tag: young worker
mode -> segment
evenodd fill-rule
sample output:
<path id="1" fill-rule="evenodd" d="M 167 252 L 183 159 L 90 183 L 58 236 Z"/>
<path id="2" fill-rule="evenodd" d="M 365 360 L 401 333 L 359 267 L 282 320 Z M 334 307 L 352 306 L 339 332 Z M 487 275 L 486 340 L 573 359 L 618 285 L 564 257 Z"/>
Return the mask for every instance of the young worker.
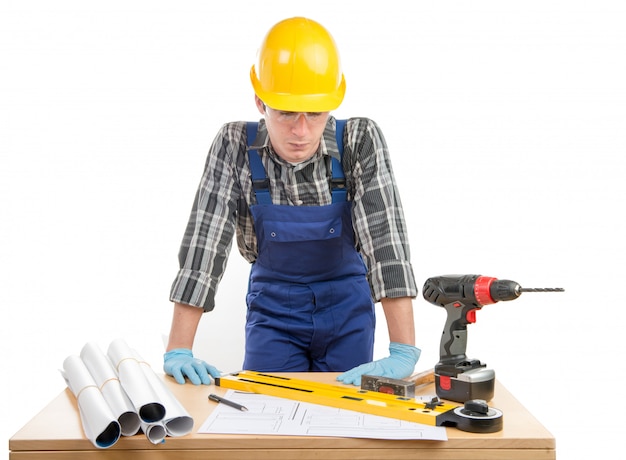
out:
<path id="1" fill-rule="evenodd" d="M 209 384 L 220 371 L 192 355 L 193 340 L 202 314 L 215 308 L 215 296 L 235 235 L 240 253 L 251 265 L 248 291 L 244 369 L 266 372 L 291 372 L 314 371 L 344 372 L 337 379 L 345 383 L 359 385 L 363 374 L 400 378 L 412 375 L 421 351 L 416 349 L 412 300 L 418 293 L 411 264 L 406 226 L 385 140 L 378 124 L 367 118 L 349 118 L 340 137 L 344 154 L 339 153 L 336 138 L 336 120 L 330 114 L 344 99 L 345 83 L 335 42 L 327 30 L 314 20 L 298 17 L 279 22 L 267 33 L 250 74 L 256 105 L 262 116 L 257 130 L 248 136 L 246 122 L 229 122 L 220 129 L 211 147 L 179 254 L 180 269 L 171 290 L 174 311 L 163 369 L 180 383 Z M 390 337 L 389 357 L 372 362 L 375 324 L 374 301 L 381 301 Z M 332 158 L 339 159 L 345 176 L 345 193 L 333 199 Z M 265 177 L 253 184 L 251 161 L 259 160 Z"/>

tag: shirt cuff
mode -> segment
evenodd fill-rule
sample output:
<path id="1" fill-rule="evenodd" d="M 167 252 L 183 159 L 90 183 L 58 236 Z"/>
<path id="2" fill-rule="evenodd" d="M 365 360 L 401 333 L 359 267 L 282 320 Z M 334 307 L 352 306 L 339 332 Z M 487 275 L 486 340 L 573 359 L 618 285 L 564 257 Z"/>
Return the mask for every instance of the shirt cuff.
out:
<path id="1" fill-rule="evenodd" d="M 416 297 L 418 292 L 411 263 L 405 260 L 378 261 L 370 270 L 369 277 L 373 295 L 376 302 L 383 298 Z"/>
<path id="2" fill-rule="evenodd" d="M 206 312 L 213 310 L 215 306 L 215 294 L 218 281 L 213 279 L 205 273 L 187 269 L 180 269 L 173 283 L 170 293 L 170 301 L 202 308 Z"/>

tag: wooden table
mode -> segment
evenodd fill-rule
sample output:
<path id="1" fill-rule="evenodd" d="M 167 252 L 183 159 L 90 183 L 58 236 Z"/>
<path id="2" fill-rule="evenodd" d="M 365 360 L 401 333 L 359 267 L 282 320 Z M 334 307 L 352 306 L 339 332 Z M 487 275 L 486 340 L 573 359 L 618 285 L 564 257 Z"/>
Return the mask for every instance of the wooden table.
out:
<path id="1" fill-rule="evenodd" d="M 225 394 L 226 389 L 210 386 L 178 385 L 171 377 L 163 376 L 168 386 L 194 419 L 194 428 L 191 434 L 183 437 L 167 437 L 165 443 L 153 446 L 143 434 L 122 438 L 109 449 L 97 449 L 84 436 L 75 398 L 67 388 L 9 440 L 10 460 L 64 460 L 119 459 L 148 460 L 171 459 L 183 460 L 210 459 L 309 459 L 374 459 L 378 460 L 409 459 L 466 460 L 470 459 L 541 460 L 556 459 L 555 438 L 497 381 L 495 395 L 489 405 L 503 411 L 504 428 L 501 432 L 486 434 L 470 433 L 447 427 L 448 441 L 413 441 L 320 437 L 228 435 L 197 434 L 198 429 L 215 406 L 206 400 L 209 393 Z M 290 377 L 331 383 L 337 374 L 327 373 L 298 374 L 291 372 Z M 418 394 L 435 394 L 433 384 L 419 388 Z"/>

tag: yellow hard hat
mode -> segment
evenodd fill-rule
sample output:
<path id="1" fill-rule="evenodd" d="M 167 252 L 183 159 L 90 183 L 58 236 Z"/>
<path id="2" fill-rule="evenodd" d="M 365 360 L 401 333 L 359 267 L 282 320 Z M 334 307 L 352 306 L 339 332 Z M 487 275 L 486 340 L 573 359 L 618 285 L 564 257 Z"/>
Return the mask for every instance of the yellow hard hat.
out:
<path id="1" fill-rule="evenodd" d="M 252 66 L 250 73 L 251 82 L 257 96 L 270 107 L 278 110 L 298 112 L 324 112 L 336 109 L 342 102 L 345 92 L 345 81 L 341 68 L 339 54 L 333 38 L 325 28 L 315 21 L 301 17 L 294 17 L 280 22 L 271 28 L 265 37 L 259 50 L 257 64 Z"/>

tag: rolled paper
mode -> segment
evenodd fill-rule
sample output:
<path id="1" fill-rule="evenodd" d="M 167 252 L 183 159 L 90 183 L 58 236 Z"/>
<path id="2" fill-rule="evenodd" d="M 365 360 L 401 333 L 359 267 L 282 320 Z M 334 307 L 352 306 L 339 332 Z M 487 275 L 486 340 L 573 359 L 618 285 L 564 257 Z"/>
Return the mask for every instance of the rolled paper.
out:
<path id="1" fill-rule="evenodd" d="M 82 425 L 86 436 L 96 448 L 108 448 L 115 444 L 121 436 L 121 426 L 102 394 L 81 358 L 76 355 L 70 355 L 64 361 L 62 374 L 70 390 L 76 398 Z"/>
<path id="2" fill-rule="evenodd" d="M 96 384 L 100 389 L 106 402 L 107 402 L 116 418 L 120 424 L 122 436 L 131 436 L 137 434 L 140 428 L 140 418 L 128 396 L 122 387 L 116 372 L 109 359 L 95 343 L 89 342 L 82 348 L 80 356 L 93 378 Z"/>
<path id="3" fill-rule="evenodd" d="M 152 444 L 158 444 L 164 442 L 166 435 L 166 431 L 165 427 L 162 422 L 151 423 L 141 422 L 141 428 L 144 433 L 148 439 Z"/>
<path id="4" fill-rule="evenodd" d="M 164 383 L 162 379 L 157 376 L 148 363 L 143 360 L 135 351 L 135 355 L 146 378 L 155 391 L 158 399 L 165 406 L 166 410 L 163 422 L 169 436 L 183 436 L 190 433 L 193 428 L 193 419 L 182 405 Z"/>
<path id="5" fill-rule="evenodd" d="M 158 398 L 154 389 L 146 377 L 138 361 L 134 356 L 132 350 L 123 339 L 115 339 L 109 346 L 107 355 L 116 371 L 121 385 L 132 403 L 142 422 L 149 424 L 159 422 L 165 417 L 165 408 Z"/>

